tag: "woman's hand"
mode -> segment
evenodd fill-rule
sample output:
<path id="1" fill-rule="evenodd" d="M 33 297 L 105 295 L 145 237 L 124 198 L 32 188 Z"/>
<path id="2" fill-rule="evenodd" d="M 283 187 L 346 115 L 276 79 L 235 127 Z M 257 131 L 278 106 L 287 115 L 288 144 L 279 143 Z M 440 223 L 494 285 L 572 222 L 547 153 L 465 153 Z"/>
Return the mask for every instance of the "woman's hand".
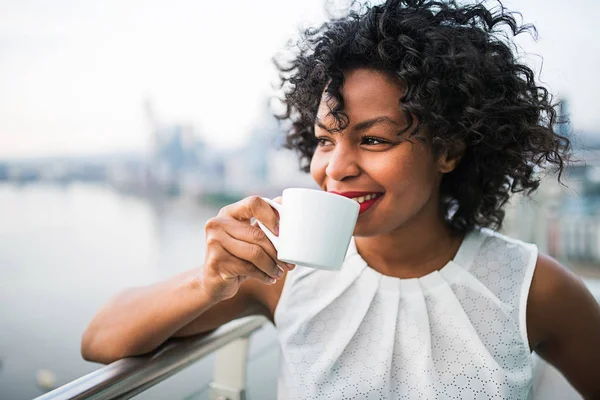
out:
<path id="1" fill-rule="evenodd" d="M 221 209 L 216 217 L 209 220 L 205 225 L 206 237 L 206 253 L 202 275 L 202 280 L 205 292 L 215 301 L 221 301 L 232 297 L 237 293 L 242 282 L 251 278 L 258 280 L 267 285 L 274 284 L 279 278 L 283 277 L 285 271 L 294 267 L 278 260 L 276 249 L 261 229 L 255 224 L 250 223 L 251 218 L 255 218 L 260 221 L 273 232 L 278 235 L 279 218 L 276 210 L 258 196 L 251 196 Z M 273 200 L 281 204 L 281 196 Z"/>

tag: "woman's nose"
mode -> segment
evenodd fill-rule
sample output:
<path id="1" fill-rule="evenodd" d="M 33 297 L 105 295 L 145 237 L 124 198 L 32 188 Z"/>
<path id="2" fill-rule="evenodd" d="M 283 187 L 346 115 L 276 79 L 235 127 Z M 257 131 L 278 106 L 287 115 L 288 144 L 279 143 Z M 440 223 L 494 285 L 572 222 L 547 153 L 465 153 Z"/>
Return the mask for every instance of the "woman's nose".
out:
<path id="1" fill-rule="evenodd" d="M 349 177 L 357 176 L 360 172 L 360 169 L 357 162 L 356 156 L 346 144 L 338 143 L 333 150 L 330 151 L 330 156 L 327 162 L 327 166 L 325 172 L 328 177 L 337 181 L 341 181 Z"/>

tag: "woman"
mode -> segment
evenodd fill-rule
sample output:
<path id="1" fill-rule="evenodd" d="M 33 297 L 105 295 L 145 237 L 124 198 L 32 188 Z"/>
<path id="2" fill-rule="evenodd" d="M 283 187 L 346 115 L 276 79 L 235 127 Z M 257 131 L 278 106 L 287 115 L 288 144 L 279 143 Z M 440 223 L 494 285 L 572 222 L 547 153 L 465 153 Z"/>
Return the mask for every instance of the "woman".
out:
<path id="1" fill-rule="evenodd" d="M 365 8 L 306 32 L 291 63 L 279 66 L 285 95 L 288 147 L 296 149 L 321 190 L 357 197 L 374 196 L 371 207 L 360 213 L 344 266 L 336 273 L 283 264 L 263 232 L 249 221 L 254 217 L 277 233 L 278 215 L 256 195 L 224 208 L 206 224 L 206 258 L 203 266 L 154 285 L 123 291 L 98 312 L 83 336 L 82 353 L 85 359 L 107 363 L 123 357 L 149 352 L 169 338 L 207 332 L 233 319 L 250 314 L 265 314 L 275 323 L 282 352 L 280 398 L 408 398 L 528 398 L 531 390 L 533 350 L 559 369 L 585 398 L 600 398 L 600 308 L 580 280 L 547 255 L 539 254 L 536 247 L 495 233 L 504 218 L 503 208 L 512 193 L 537 189 L 540 167 L 552 167 L 562 173 L 570 141 L 554 132 L 555 112 L 547 91 L 536 83 L 531 69 L 518 63 L 501 31 L 515 35 L 524 30 L 504 8 L 491 13 L 484 6 L 417 0 L 389 0 L 385 4 Z"/>

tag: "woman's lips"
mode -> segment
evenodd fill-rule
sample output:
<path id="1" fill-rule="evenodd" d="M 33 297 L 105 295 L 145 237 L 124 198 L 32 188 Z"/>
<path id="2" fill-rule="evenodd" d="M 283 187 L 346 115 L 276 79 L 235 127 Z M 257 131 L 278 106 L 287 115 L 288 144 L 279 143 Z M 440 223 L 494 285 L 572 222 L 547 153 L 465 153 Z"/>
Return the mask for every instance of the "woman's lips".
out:
<path id="1" fill-rule="evenodd" d="M 369 200 L 359 204 L 360 205 L 359 214 L 360 215 L 362 214 L 372 207 L 377 201 L 383 197 L 383 194 L 382 194 L 373 199 Z"/>
<path id="2" fill-rule="evenodd" d="M 336 191 L 330 191 L 329 193 L 340 195 L 352 199 L 357 199 L 364 196 L 376 194 L 377 195 L 375 198 L 359 203 L 359 216 L 365 212 L 371 208 L 385 193 L 379 192 L 375 192 L 353 191 L 340 192 Z"/>

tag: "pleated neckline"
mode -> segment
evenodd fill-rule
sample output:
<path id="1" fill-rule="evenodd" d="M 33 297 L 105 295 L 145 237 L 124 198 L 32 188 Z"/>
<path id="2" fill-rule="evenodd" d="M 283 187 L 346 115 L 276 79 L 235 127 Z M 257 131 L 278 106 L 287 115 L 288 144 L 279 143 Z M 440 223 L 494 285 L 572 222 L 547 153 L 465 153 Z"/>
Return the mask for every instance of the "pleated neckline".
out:
<path id="1" fill-rule="evenodd" d="M 379 289 L 385 290 L 399 291 L 404 294 L 419 293 L 426 293 L 442 285 L 446 285 L 454 281 L 462 275 L 465 271 L 469 269 L 485 237 L 480 230 L 474 229 L 466 234 L 461 243 L 455 257 L 438 270 L 433 271 L 421 277 L 413 278 L 399 278 L 383 274 L 370 267 L 362 257 L 358 254 L 354 236 L 351 239 L 346 258 L 346 262 L 341 271 L 350 272 L 356 276 L 362 274 L 366 274 L 379 281 Z"/>

